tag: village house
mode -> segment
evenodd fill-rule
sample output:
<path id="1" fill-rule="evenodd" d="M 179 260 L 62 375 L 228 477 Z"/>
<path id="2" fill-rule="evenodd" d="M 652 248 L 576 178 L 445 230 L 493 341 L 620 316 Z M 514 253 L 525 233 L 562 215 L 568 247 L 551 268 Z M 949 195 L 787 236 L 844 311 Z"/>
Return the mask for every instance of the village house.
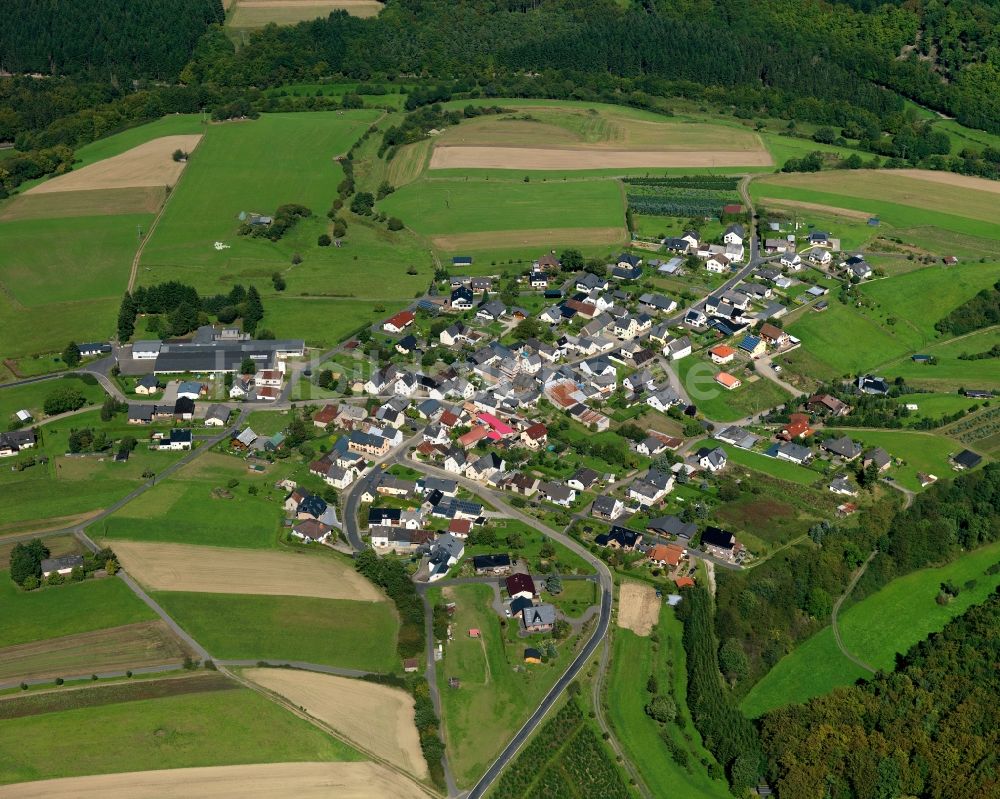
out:
<path id="1" fill-rule="evenodd" d="M 597 517 L 608 520 L 612 520 L 620 516 L 624 511 L 624 504 L 618 499 L 614 497 L 605 495 L 597 496 L 592 505 L 591 514 Z"/>
<path id="2" fill-rule="evenodd" d="M 720 372 L 715 375 L 715 381 L 724 388 L 728 390 L 733 390 L 740 387 L 743 383 L 738 378 L 726 372 Z"/>
<path id="3" fill-rule="evenodd" d="M 725 468 L 727 464 L 727 457 L 725 451 L 721 448 L 718 447 L 714 448 L 700 448 L 696 455 L 698 464 L 701 468 L 713 473 L 721 470 Z"/>
<path id="4" fill-rule="evenodd" d="M 712 362 L 718 365 L 723 365 L 732 362 L 736 355 L 736 350 L 724 344 L 720 344 L 711 348 L 709 352 Z"/>
<path id="5" fill-rule="evenodd" d="M 732 560 L 743 548 L 732 533 L 710 525 L 703 531 L 701 537 L 701 546 L 704 551 L 721 559 Z"/>
<path id="6" fill-rule="evenodd" d="M 641 542 L 643 537 L 642 533 L 623 527 L 614 525 L 608 533 L 604 534 L 600 534 L 595 537 L 595 543 L 600 546 L 627 551 L 632 551 L 636 549 Z"/>
<path id="7" fill-rule="evenodd" d="M 521 610 L 522 626 L 526 632 L 547 632 L 553 629 L 556 619 L 556 610 L 554 606 L 546 604 L 539 604 Z"/>

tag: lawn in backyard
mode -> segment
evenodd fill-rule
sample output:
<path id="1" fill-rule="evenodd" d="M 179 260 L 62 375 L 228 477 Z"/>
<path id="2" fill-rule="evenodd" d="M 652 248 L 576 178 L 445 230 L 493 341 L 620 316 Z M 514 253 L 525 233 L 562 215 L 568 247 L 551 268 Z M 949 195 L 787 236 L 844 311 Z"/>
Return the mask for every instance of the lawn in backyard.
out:
<path id="1" fill-rule="evenodd" d="M 1000 583 L 1000 574 L 988 575 L 986 569 L 1000 561 L 1000 541 L 966 554 L 943 567 L 923 569 L 893 580 L 886 586 L 840 613 L 838 622 L 843 642 L 850 652 L 877 668 L 892 670 L 896 654 L 905 651 L 975 603 L 982 602 Z M 783 659 L 753 687 L 740 706 L 752 718 L 792 702 L 802 702 L 869 675 L 866 671 L 843 656 L 837 647 L 831 627 L 826 627 L 808 639 Z M 951 581 L 960 588 L 959 596 L 943 606 L 934 601 L 944 581 Z M 971 580 L 976 582 L 973 587 L 966 584 Z"/>
<path id="2" fill-rule="evenodd" d="M 918 472 L 936 475 L 940 480 L 954 476 L 948 457 L 965 448 L 956 441 L 939 434 L 912 431 L 853 429 L 846 431 L 849 436 L 867 446 L 884 448 L 892 457 L 903 460 L 903 465 L 890 468 L 886 473 L 906 488 L 916 491 L 922 489 L 916 476 Z"/>
<path id="3" fill-rule="evenodd" d="M 189 464 L 99 523 L 100 534 L 110 539 L 121 538 L 143 541 L 163 541 L 221 546 L 264 548 L 275 546 L 283 513 L 282 502 L 285 492 L 272 488 L 275 480 L 273 474 L 255 475 L 249 473 L 241 459 L 210 453 Z M 255 495 L 248 492 L 251 485 L 259 489 Z M 229 488 L 229 480 L 237 480 L 239 485 Z"/>
<path id="4" fill-rule="evenodd" d="M 82 393 L 88 404 L 101 404 L 106 394 L 94 377 L 84 378 L 76 376 L 66 376 L 50 380 L 7 388 L 0 392 L 0 424 L 5 430 L 11 422 L 16 411 L 24 409 L 29 411 L 35 420 L 41 420 L 45 417 L 44 408 L 45 399 L 54 393 L 65 388 L 75 389 Z"/>
<path id="5" fill-rule="evenodd" d="M 7 570 L 0 573 L 0 616 L 3 620 L 0 630 L 0 648 L 13 645 L 151 620 L 158 617 L 128 587 L 124 582 L 116 578 L 93 579 L 25 592 L 13 583 Z"/>
<path id="6" fill-rule="evenodd" d="M 597 584 L 591 580 L 563 580 L 562 589 L 559 594 L 550 594 L 544 586 L 540 587 L 542 601 L 552 604 L 569 617 L 575 618 L 579 617 L 598 602 L 598 595 Z"/>
<path id="7" fill-rule="evenodd" d="M 782 404 L 789 398 L 785 391 L 769 380 L 756 376 L 740 363 L 734 363 L 724 367 L 716 366 L 700 355 L 691 355 L 675 363 L 678 375 L 692 401 L 707 418 L 719 421 L 734 421 Z M 742 385 L 731 391 L 723 388 L 714 380 L 714 376 L 724 370 L 742 380 Z"/>
<path id="8" fill-rule="evenodd" d="M 704 799 L 730 796 L 724 781 L 710 779 L 699 761 L 713 757 L 704 748 L 686 705 L 687 683 L 685 652 L 681 643 L 682 627 L 671 608 L 665 605 L 661 610 L 657 628 L 658 644 L 627 629 L 615 629 L 614 645 L 607 685 L 608 714 L 617 738 L 653 795 L 681 799 Z M 683 731 L 675 724 L 663 727 L 644 712 L 652 696 L 647 690 L 647 680 L 652 675 L 656 675 L 660 693 L 671 695 L 686 722 Z M 694 765 L 689 771 L 675 762 L 661 737 L 661 729 L 665 729 L 672 740 L 686 752 Z"/>
<path id="9" fill-rule="evenodd" d="M 445 658 L 437 665 L 437 676 L 443 704 L 443 720 L 450 767 L 459 786 L 468 786 L 475 782 L 534 709 L 571 660 L 573 648 L 567 639 L 557 643 L 558 656 L 546 664 L 523 665 L 523 654 L 525 646 L 536 646 L 545 635 L 536 635 L 526 639 L 513 638 L 502 628 L 500 619 L 492 608 L 493 590 L 489 585 L 459 585 L 432 594 L 457 603 L 457 610 L 451 620 L 455 638 L 445 644 Z M 462 683 L 459 689 L 449 688 L 449 677 L 458 677 Z M 467 631 L 472 628 L 481 630 L 481 639 L 470 638 Z M 504 620 L 509 627 L 518 621 Z"/>
<path id="10" fill-rule="evenodd" d="M 177 622 L 215 657 L 229 659 L 299 661 L 385 673 L 399 670 L 399 661 L 396 649 L 396 638 L 399 626 L 394 606 L 386 602 L 370 602 L 286 596 L 266 596 L 235 594 L 211 594 L 191 592 L 155 592 L 154 597 Z"/>
<path id="11" fill-rule="evenodd" d="M 71 776 L 188 767 L 266 762 L 361 760 L 360 754 L 252 690 L 240 688 L 117 703 L 0 720 L 0 750 L 9 753 L 0 763 L 0 784 Z"/>
<path id="12" fill-rule="evenodd" d="M 714 440 L 706 441 L 705 446 L 720 446 L 726 452 L 728 460 L 753 470 L 768 474 L 779 479 L 803 485 L 810 485 L 818 480 L 822 476 L 812 469 L 789 462 L 770 457 L 762 453 L 742 449 Z"/>

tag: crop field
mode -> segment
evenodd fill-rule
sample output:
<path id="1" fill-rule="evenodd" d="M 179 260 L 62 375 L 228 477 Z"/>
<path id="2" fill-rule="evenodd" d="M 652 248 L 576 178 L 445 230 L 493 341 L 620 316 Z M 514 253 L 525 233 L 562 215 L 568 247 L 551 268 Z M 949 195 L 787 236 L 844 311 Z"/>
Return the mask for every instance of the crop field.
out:
<path id="1" fill-rule="evenodd" d="M 516 109 L 517 113 L 483 117 L 449 130 L 436 139 L 429 169 L 582 170 L 689 167 L 769 166 L 772 162 L 770 155 L 752 131 L 710 124 L 692 119 L 668 119 L 648 112 L 584 103 L 534 103 L 516 100 L 497 100 L 506 108 Z"/>
<path id="2" fill-rule="evenodd" d="M 421 751 L 418 732 L 414 724 L 414 701 L 411 695 L 401 689 L 366 681 L 299 670 L 261 668 L 244 670 L 243 676 L 287 699 L 314 717 L 331 726 L 351 741 L 421 778 L 428 776 L 427 764 Z"/>
<path id="3" fill-rule="evenodd" d="M 101 534 L 111 539 L 234 547 L 267 548 L 274 546 L 283 512 L 280 503 L 282 492 L 273 489 L 273 477 L 250 475 L 240 460 L 222 456 L 214 457 L 214 453 L 201 457 L 212 459 L 206 463 L 193 462 L 106 519 L 101 526 Z M 238 479 L 239 485 L 231 490 L 227 486 L 230 479 Z M 249 485 L 256 485 L 259 489 L 256 495 L 249 494 Z"/>
<path id="4" fill-rule="evenodd" d="M 192 796 L 212 796 L 218 799 L 241 799 L 249 795 L 270 796 L 293 796 L 305 799 L 324 799 L 330 796 L 331 786 L 335 786 L 337 799 L 426 799 L 427 793 L 405 777 L 379 764 L 368 762 L 292 762 L 228 766 L 180 768 L 47 780 L 10 786 L 4 794 L 13 799 L 100 799 L 109 795 L 127 796 L 131 799 L 179 799 Z"/>
<path id="5" fill-rule="evenodd" d="M 493 590 L 487 585 L 463 585 L 443 590 L 443 600 L 457 602 L 457 609 L 452 619 L 454 639 L 446 644 L 444 660 L 438 664 L 437 674 L 443 705 L 442 713 L 450 767 L 458 784 L 467 787 L 480 776 L 538 703 L 570 661 L 572 645 L 566 640 L 558 643 L 558 657 L 546 665 L 523 666 L 523 648 L 534 645 L 530 639 L 509 638 L 492 607 Z M 480 639 L 471 639 L 466 632 L 474 627 L 483 631 Z M 448 677 L 457 677 L 462 681 L 459 689 L 449 688 Z"/>
<path id="6" fill-rule="evenodd" d="M 913 177 L 914 171 L 901 175 L 892 170 L 845 170 L 803 174 L 791 174 L 762 177 L 751 184 L 751 192 L 755 199 L 772 198 L 818 203 L 833 208 L 854 210 L 877 216 L 892 228 L 934 227 L 969 236 L 1000 239 L 1000 223 L 995 222 L 1000 204 L 1000 196 L 988 190 L 975 191 L 962 186 L 946 185 L 928 180 L 919 170 L 920 178 Z"/>
<path id="7" fill-rule="evenodd" d="M 24 592 L 11 581 L 8 571 L 0 571 L 0 616 L 5 620 L 0 629 L 0 647 L 7 647 L 69 635 L 155 620 L 156 616 L 121 580 L 114 578 L 94 579 Z"/>
<path id="8" fill-rule="evenodd" d="M 125 702 L 60 711 L 0 721 L 0 750 L 9 753 L 0 764 L 0 784 L 82 775 L 141 770 L 261 762 L 356 760 L 359 754 L 249 689 L 232 689 Z"/>
<path id="9" fill-rule="evenodd" d="M 618 739 L 654 796 L 669 796 L 685 799 L 723 798 L 729 795 L 724 782 L 709 778 L 697 761 L 712 757 L 703 747 L 686 706 L 687 678 L 685 664 L 685 652 L 681 643 L 682 629 L 671 608 L 665 605 L 660 608 L 657 630 L 659 645 L 628 630 L 616 630 L 607 689 L 608 713 Z M 684 732 L 675 724 L 663 727 L 672 740 L 688 754 L 690 765 L 686 768 L 677 764 L 661 738 L 661 726 L 644 712 L 644 708 L 651 698 L 645 683 L 651 674 L 656 676 L 660 692 L 671 695 L 686 721 Z"/>
<path id="10" fill-rule="evenodd" d="M 988 575 L 985 570 L 1000 560 L 1000 543 L 995 543 L 964 555 L 946 566 L 920 570 L 894 580 L 884 587 L 841 613 L 838 623 L 845 646 L 854 654 L 878 669 L 892 670 L 897 652 L 904 652 L 931 633 L 942 629 L 946 623 L 972 605 L 982 601 L 1000 585 L 1000 575 Z M 831 627 L 827 627 L 810 638 L 779 662 L 750 692 L 741 706 L 745 713 L 755 717 L 771 709 L 826 693 L 838 686 L 849 684 L 869 674 L 844 657 L 837 648 Z M 959 595 L 946 605 L 938 605 L 935 600 L 941 584 L 949 580 L 961 588 Z"/>
<path id="11" fill-rule="evenodd" d="M 738 189 L 739 180 L 735 178 L 695 176 L 680 178 L 624 178 L 627 205 L 636 213 L 678 217 L 720 216 L 725 203 L 740 203 Z"/>
<path id="12" fill-rule="evenodd" d="M 912 431 L 851 429 L 847 432 L 852 438 L 862 442 L 866 446 L 876 446 L 884 448 L 890 455 L 903 461 L 903 465 L 891 468 L 887 473 L 906 488 L 917 491 L 921 488 L 916 473 L 921 472 L 935 475 L 940 479 L 952 477 L 954 473 L 948 461 L 949 456 L 960 451 L 963 447 L 955 441 L 942 435 Z"/>
<path id="13" fill-rule="evenodd" d="M 319 18 L 324 18 L 334 11 L 344 10 L 353 16 L 364 17 L 376 16 L 382 8 L 382 4 L 373 0 L 233 0 L 227 20 L 227 27 L 234 29 L 249 29 L 262 28 L 269 24 L 290 25 Z"/>
<path id="14" fill-rule="evenodd" d="M 67 677 L 72 675 L 132 669 L 141 667 L 181 662 L 188 653 L 163 621 L 142 622 L 0 648 L 0 683 L 12 683 L 28 677 L 41 678 Z"/>
<path id="15" fill-rule="evenodd" d="M 366 602 L 287 596 L 256 596 L 244 594 L 216 594 L 181 592 L 156 592 L 154 597 L 178 623 L 216 657 L 230 659 L 301 661 L 384 673 L 398 670 L 399 664 L 395 643 L 399 624 L 392 606 L 385 602 Z"/>
<path id="16" fill-rule="evenodd" d="M 648 636 L 657 622 L 660 612 L 661 602 L 652 586 L 645 583 L 633 581 L 623 581 L 620 585 L 618 619 L 618 627 L 628 630 L 639 636 L 644 637 Z"/>
<path id="17" fill-rule="evenodd" d="M 164 543 L 117 541 L 114 547 L 121 563 L 130 575 L 154 591 L 188 591 L 225 594 L 230 593 L 301 596 L 376 602 L 385 601 L 385 597 L 350 564 L 328 551 L 313 553 L 243 549 Z"/>

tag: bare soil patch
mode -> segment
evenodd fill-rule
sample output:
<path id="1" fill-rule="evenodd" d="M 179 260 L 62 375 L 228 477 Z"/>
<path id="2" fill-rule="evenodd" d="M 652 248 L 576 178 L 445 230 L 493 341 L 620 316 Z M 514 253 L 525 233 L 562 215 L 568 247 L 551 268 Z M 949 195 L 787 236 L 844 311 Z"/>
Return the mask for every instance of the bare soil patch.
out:
<path id="1" fill-rule="evenodd" d="M 823 204 L 804 201 L 796 201 L 784 199 L 767 199 L 761 202 L 769 207 L 782 208 L 794 208 L 832 214 L 855 220 L 864 221 L 872 217 L 872 213 L 837 207 Z"/>
<path id="2" fill-rule="evenodd" d="M 963 175 L 955 173 L 916 169 L 893 169 L 890 174 L 903 176 L 931 182 L 944 184 L 950 186 L 1000 194 L 1000 182 L 978 177 Z"/>
<path id="3" fill-rule="evenodd" d="M 432 153 L 429 169 L 475 168 L 542 170 L 565 170 L 692 167 L 766 166 L 774 165 L 770 155 L 767 151 L 622 151 L 600 149 L 507 147 L 437 146 Z"/>
<path id="4" fill-rule="evenodd" d="M 51 192 L 34 194 L 29 192 L 13 199 L 0 214 L 0 221 L 88 216 L 117 215 L 143 213 L 156 213 L 167 195 L 164 186 L 147 186 L 142 187 L 115 189 Z"/>
<path id="5" fill-rule="evenodd" d="M 118 189 L 150 186 L 161 187 L 175 184 L 185 166 L 185 162 L 174 162 L 171 154 L 178 149 L 190 152 L 194 150 L 201 138 L 200 134 L 163 136 L 142 144 L 116 156 L 108 158 L 44 182 L 27 191 L 26 195 L 102 189 Z"/>
<path id="6" fill-rule="evenodd" d="M 164 622 L 157 621 L 133 624 L 27 643 L 0 649 L 0 682 L 12 682 L 26 677 L 47 678 L 64 677 L 95 672 L 116 671 L 179 662 L 189 653 L 172 634 Z"/>
<path id="7" fill-rule="evenodd" d="M 419 736 L 414 723 L 414 702 L 411 696 L 400 689 L 361 680 L 298 670 L 261 668 L 244 670 L 243 674 L 250 680 L 304 708 L 307 713 L 332 727 L 349 740 L 420 778 L 426 778 L 428 771 L 420 747 Z"/>
<path id="8" fill-rule="evenodd" d="M 323 552 L 311 553 L 241 549 L 165 543 L 137 542 L 116 539 L 111 544 L 125 569 L 136 579 L 153 590 L 298 596 L 377 602 L 386 600 L 385 596 L 347 564 Z"/>
<path id="9" fill-rule="evenodd" d="M 215 799 L 238 799 L 270 797 L 283 799 L 289 796 L 321 799 L 423 799 L 428 795 L 403 776 L 375 763 L 360 762 L 356 763 L 286 763 L 187 768 L 67 778 L 15 784 L 2 788 L 6 799 L 104 799 L 109 796 L 122 796 L 131 799 L 189 799 L 194 796 L 211 797 Z"/>
<path id="10" fill-rule="evenodd" d="M 447 251 L 470 250 L 474 251 L 499 247 L 539 246 L 555 244 L 614 244 L 623 243 L 626 239 L 626 232 L 624 228 L 612 227 L 608 228 L 570 228 L 527 230 L 493 231 L 434 236 L 431 241 L 437 248 Z"/>
<path id="11" fill-rule="evenodd" d="M 619 599 L 618 626 L 632 631 L 641 636 L 648 636 L 657 622 L 661 604 L 655 593 L 655 589 L 651 586 L 646 584 L 632 581 L 625 581 L 620 584 Z"/>

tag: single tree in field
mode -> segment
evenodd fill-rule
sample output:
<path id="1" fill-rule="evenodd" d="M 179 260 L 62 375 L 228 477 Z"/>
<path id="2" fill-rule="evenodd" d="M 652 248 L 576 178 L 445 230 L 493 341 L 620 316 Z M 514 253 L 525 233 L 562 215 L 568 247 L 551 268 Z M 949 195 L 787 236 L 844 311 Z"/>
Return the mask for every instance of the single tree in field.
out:
<path id="1" fill-rule="evenodd" d="M 77 366 L 81 360 L 81 353 L 77 344 L 71 341 L 63 351 L 62 356 L 64 363 L 71 368 Z"/>

